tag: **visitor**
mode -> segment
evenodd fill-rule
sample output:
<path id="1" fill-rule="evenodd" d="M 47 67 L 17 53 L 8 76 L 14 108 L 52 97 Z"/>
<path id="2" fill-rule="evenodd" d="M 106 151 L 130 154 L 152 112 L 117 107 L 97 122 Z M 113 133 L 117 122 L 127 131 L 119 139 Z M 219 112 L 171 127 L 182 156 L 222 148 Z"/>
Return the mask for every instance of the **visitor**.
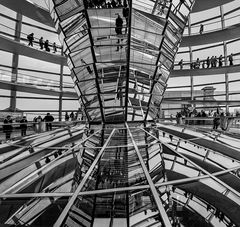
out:
<path id="1" fill-rule="evenodd" d="M 53 46 L 53 53 L 56 53 L 57 51 L 57 47 L 55 42 L 54 41 L 52 48 Z"/>
<path id="2" fill-rule="evenodd" d="M 71 121 L 75 120 L 74 119 L 74 112 L 71 112 L 69 116 L 70 116 Z"/>
<path id="3" fill-rule="evenodd" d="M 66 112 L 65 115 L 65 121 L 69 121 L 69 117 L 70 118 L 68 114 L 68 112 Z"/>
<path id="4" fill-rule="evenodd" d="M 223 62 L 223 56 L 221 54 L 218 60 L 219 64 L 219 67 L 222 67 L 223 63 L 222 60 Z"/>
<path id="5" fill-rule="evenodd" d="M 118 15 L 117 19 L 116 17 L 115 25 L 116 25 L 115 29 L 117 36 L 120 35 L 121 37 L 122 33 L 123 21 L 119 14 Z M 120 42 L 120 39 L 118 39 L 117 44 L 121 43 Z M 119 51 L 119 46 L 117 46 L 117 50 L 115 51 Z M 121 41 L 123 40 L 122 38 Z M 121 47 L 122 49 L 122 46 Z"/>
<path id="6" fill-rule="evenodd" d="M 223 131 L 225 131 L 227 127 L 226 128 L 227 119 L 223 112 L 220 114 L 220 126 Z"/>
<path id="7" fill-rule="evenodd" d="M 28 42 L 29 40 L 28 46 L 32 46 L 33 48 L 34 34 L 35 33 L 32 33 L 27 36 Z"/>
<path id="8" fill-rule="evenodd" d="M 115 0 L 112 0 L 111 3 L 112 8 L 116 8 L 117 5 L 116 4 Z"/>
<path id="9" fill-rule="evenodd" d="M 181 59 L 178 64 L 179 65 L 181 70 L 183 69 L 183 59 Z"/>
<path id="10" fill-rule="evenodd" d="M 199 33 L 202 34 L 204 29 L 203 23 L 202 25 L 201 23 Z"/>
<path id="11" fill-rule="evenodd" d="M 211 68 L 214 67 L 214 56 L 212 56 L 210 60 Z"/>
<path id="12" fill-rule="evenodd" d="M 44 43 L 44 47 L 47 52 L 50 52 L 49 43 L 49 41 L 47 39 Z"/>
<path id="13" fill-rule="evenodd" d="M 209 57 L 208 56 L 206 60 L 207 68 L 209 68 L 211 62 Z"/>
<path id="14" fill-rule="evenodd" d="M 81 62 L 85 65 L 87 70 L 89 74 L 92 74 L 93 72 L 89 65 L 87 65 L 87 63 L 82 59 L 81 58 Z"/>
<path id="15" fill-rule="evenodd" d="M 27 122 L 26 116 L 22 116 L 24 117 L 20 120 L 21 137 L 22 136 L 26 136 L 27 126 L 28 120 Z"/>
<path id="16" fill-rule="evenodd" d="M 32 120 L 35 122 L 34 126 L 35 130 L 37 133 L 41 132 L 41 123 L 43 120 L 41 116 L 40 115 L 36 117 Z"/>
<path id="17" fill-rule="evenodd" d="M 41 50 L 43 50 L 44 46 L 44 43 L 43 38 L 42 36 L 39 40 L 39 45 Z"/>
<path id="18" fill-rule="evenodd" d="M 195 68 L 198 69 L 200 68 L 200 61 L 198 57 L 195 64 Z"/>
<path id="19" fill-rule="evenodd" d="M 51 131 L 52 129 L 52 122 L 54 121 L 54 117 L 49 113 L 47 113 L 47 114 L 44 118 L 43 120 L 46 122 L 46 129 L 47 131 Z"/>
<path id="20" fill-rule="evenodd" d="M 233 54 L 231 53 L 228 58 L 229 60 L 229 64 L 230 66 L 233 65 Z"/>
<path id="21" fill-rule="evenodd" d="M 11 136 L 12 130 L 13 132 L 12 119 L 10 115 L 8 115 L 4 120 L 3 130 L 4 134 L 5 132 L 6 140 L 9 140 Z"/>

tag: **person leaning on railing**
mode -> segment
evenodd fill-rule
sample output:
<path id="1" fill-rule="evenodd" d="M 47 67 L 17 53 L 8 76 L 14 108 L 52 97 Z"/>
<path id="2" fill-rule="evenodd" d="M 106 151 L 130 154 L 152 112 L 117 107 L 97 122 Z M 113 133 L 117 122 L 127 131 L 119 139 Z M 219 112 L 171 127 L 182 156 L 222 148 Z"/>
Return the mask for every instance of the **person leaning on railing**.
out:
<path id="1" fill-rule="evenodd" d="M 3 132 L 4 132 L 6 136 L 6 140 L 9 140 L 11 136 L 12 130 L 13 132 L 12 120 L 10 115 L 9 115 L 4 119 Z"/>

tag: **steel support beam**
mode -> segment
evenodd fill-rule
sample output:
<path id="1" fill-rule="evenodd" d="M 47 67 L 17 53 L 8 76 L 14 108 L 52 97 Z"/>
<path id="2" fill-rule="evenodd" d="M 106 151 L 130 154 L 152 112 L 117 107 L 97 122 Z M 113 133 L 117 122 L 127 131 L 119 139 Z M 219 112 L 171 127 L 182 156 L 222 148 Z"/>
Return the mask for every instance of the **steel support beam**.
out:
<path id="1" fill-rule="evenodd" d="M 66 192 L 55 192 L 51 193 L 28 193 L 0 194 L 0 198 L 36 198 L 41 197 L 39 198 L 52 197 L 69 197 L 73 196 L 74 193 L 70 192 L 64 193 Z M 106 189 L 97 190 L 89 191 L 79 192 L 78 196 L 92 195 L 99 194 L 113 193 L 117 192 L 117 193 L 126 191 L 139 190 L 149 189 L 151 187 L 148 185 L 142 185 L 138 186 L 135 186 L 118 188 Z M 195 182 L 203 179 L 207 179 L 211 177 L 207 175 L 201 175 L 201 176 L 185 178 L 185 179 L 174 180 L 155 184 L 155 187 L 162 187 L 170 185 L 180 185 L 182 184 Z M 211 174 L 214 176 L 221 176 L 223 175 L 231 172 L 240 169 L 240 165 L 229 169 L 220 171 Z"/>
<path id="2" fill-rule="evenodd" d="M 141 128 L 142 130 L 150 135 L 158 141 L 164 145 L 172 151 L 173 153 L 182 158 L 198 169 L 200 171 L 207 175 L 221 185 L 227 189 L 240 198 L 240 192 L 237 191 L 222 181 L 216 177 L 211 173 L 201 167 L 194 162 L 190 159 L 186 157 L 186 156 L 175 150 L 167 143 L 162 141 L 158 138 L 153 135 L 145 130 L 146 129 Z"/>
<path id="3" fill-rule="evenodd" d="M 17 83 L 18 73 L 19 53 L 13 53 L 12 60 L 12 75 L 11 82 L 13 83 Z M 15 34 L 15 41 L 20 42 L 21 33 L 22 25 L 22 14 L 18 12 L 16 17 Z M 15 85 L 12 85 L 11 88 L 10 109 L 9 107 L 10 111 L 16 111 L 16 105 L 17 91 Z"/>
<path id="4" fill-rule="evenodd" d="M 229 101 L 229 77 L 228 73 L 225 73 L 225 90 L 226 94 L 225 99 L 227 101 Z M 220 7 L 221 21 L 221 25 L 223 30 L 224 29 L 226 28 L 224 18 L 224 9 L 222 5 Z M 227 46 L 226 41 L 223 41 L 223 45 L 224 57 L 224 61 L 226 67 L 227 65 L 227 54 L 228 56 L 227 50 Z M 226 112 L 229 112 L 229 107 L 226 103 Z"/>
<path id="5" fill-rule="evenodd" d="M 132 134 L 129 128 L 127 123 L 125 123 L 127 129 L 133 144 L 137 155 L 143 170 L 150 187 L 150 189 L 153 195 L 155 201 L 158 208 L 159 213 L 163 222 L 165 227 L 169 227 L 172 226 L 169 219 L 167 214 L 160 199 L 159 194 L 153 182 L 146 166 L 138 148 L 137 144 L 136 144 Z"/>
<path id="6" fill-rule="evenodd" d="M 128 119 L 128 104 L 129 88 L 130 70 L 130 57 L 131 49 L 130 51 L 131 43 L 131 30 L 132 12 L 132 0 L 129 0 L 128 3 L 129 11 L 129 15 L 130 15 L 128 19 L 128 37 L 127 50 L 127 54 L 126 58 L 127 62 L 126 77 L 126 82 L 125 99 L 125 121 L 129 120 Z"/>
<path id="7" fill-rule="evenodd" d="M 79 193 L 82 189 L 84 185 L 89 178 L 94 169 L 95 168 L 103 153 L 115 131 L 115 129 L 113 129 L 107 140 L 100 151 L 99 152 L 96 157 L 92 164 L 88 170 L 86 174 L 79 185 L 78 186 L 71 198 L 67 204 L 59 217 L 55 223 L 53 227 L 57 227 L 61 226 L 68 213 L 72 206 L 79 194 Z"/>
<path id="8" fill-rule="evenodd" d="M 153 82 L 149 92 L 150 95 L 149 100 L 147 106 L 148 107 L 144 118 L 145 122 L 147 119 L 147 118 L 149 111 L 149 106 L 151 102 L 152 97 L 152 93 L 155 85 L 156 83 L 155 78 L 157 74 L 158 68 L 159 66 L 158 65 L 161 54 L 162 54 L 161 49 L 164 42 L 164 34 L 167 28 L 168 24 L 168 18 L 170 14 L 172 6 L 172 0 L 170 1 L 170 5 L 166 16 L 166 20 L 165 25 L 163 29 L 162 34 L 161 33 L 162 37 L 163 37 L 159 46 L 159 51 L 158 56 L 156 61 L 156 65 L 154 73 L 152 79 Z"/>

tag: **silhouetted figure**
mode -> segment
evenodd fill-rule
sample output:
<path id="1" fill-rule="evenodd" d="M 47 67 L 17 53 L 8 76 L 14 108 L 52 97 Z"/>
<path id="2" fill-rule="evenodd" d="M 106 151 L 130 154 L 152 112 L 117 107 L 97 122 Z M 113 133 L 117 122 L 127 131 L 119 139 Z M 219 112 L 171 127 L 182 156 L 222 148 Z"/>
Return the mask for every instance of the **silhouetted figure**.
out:
<path id="1" fill-rule="evenodd" d="M 229 58 L 229 64 L 230 66 L 233 65 L 233 54 L 229 55 L 228 60 Z"/>
<path id="2" fill-rule="evenodd" d="M 123 5 L 122 4 L 122 0 L 117 0 L 118 6 L 118 7 L 122 7 Z"/>
<path id="3" fill-rule="evenodd" d="M 227 117 L 225 116 L 223 112 L 220 114 L 220 125 L 221 129 L 225 131 L 227 127 L 226 126 L 227 121 Z"/>
<path id="4" fill-rule="evenodd" d="M 68 114 L 68 112 L 66 112 L 65 115 L 65 121 L 68 121 L 70 117 Z"/>
<path id="5" fill-rule="evenodd" d="M 35 131 L 37 132 L 41 132 L 41 122 L 43 121 L 41 116 L 39 114 L 39 116 L 34 118 L 33 121 L 37 123 L 34 124 Z"/>
<path id="6" fill-rule="evenodd" d="M 214 67 L 214 56 L 212 56 L 210 60 L 211 66 L 212 67 Z"/>
<path id="7" fill-rule="evenodd" d="M 220 119 L 218 114 L 217 113 L 216 111 L 213 116 L 214 117 L 213 122 L 213 129 L 216 129 L 217 130 L 220 124 Z"/>
<path id="8" fill-rule="evenodd" d="M 218 61 L 219 63 L 219 67 L 222 67 L 223 63 L 222 60 L 223 62 L 223 56 L 221 54 L 218 60 L 220 61 Z"/>
<path id="9" fill-rule="evenodd" d="M 202 63 L 202 69 L 206 68 L 205 67 L 205 60 L 203 60 Z"/>
<path id="10" fill-rule="evenodd" d="M 69 116 L 70 116 L 72 122 L 74 119 L 74 113 L 72 111 Z"/>
<path id="11" fill-rule="evenodd" d="M 39 40 L 39 44 L 41 51 L 44 47 L 44 41 L 42 36 Z"/>
<path id="12" fill-rule="evenodd" d="M 81 58 L 81 62 L 85 65 L 87 70 L 89 74 L 92 74 L 93 72 L 89 65 L 87 65 L 87 63 L 82 59 Z"/>
<path id="13" fill-rule="evenodd" d="M 179 65 L 181 70 L 183 69 L 183 59 L 181 59 L 178 64 Z"/>
<path id="14" fill-rule="evenodd" d="M 57 51 L 57 47 L 55 41 L 53 44 L 53 53 L 56 53 Z"/>
<path id="15" fill-rule="evenodd" d="M 206 61 L 207 65 L 207 68 L 209 68 L 211 62 L 209 57 L 208 56 Z"/>
<path id="16" fill-rule="evenodd" d="M 213 63 L 214 67 L 217 67 L 217 60 L 218 62 L 217 57 L 216 55 L 213 60 Z"/>
<path id="17" fill-rule="evenodd" d="M 203 23 L 202 25 L 201 23 L 199 33 L 202 34 L 204 29 Z"/>
<path id="18" fill-rule="evenodd" d="M 122 35 L 123 20 L 122 19 L 118 13 L 118 17 L 116 18 L 115 25 L 116 25 L 115 30 L 118 37 L 118 35 Z M 120 39 L 118 39 L 117 43 L 119 44 L 120 43 Z M 119 46 L 117 46 L 117 50 L 115 51 L 119 51 Z M 123 40 L 122 38 L 121 41 Z M 121 47 L 122 49 L 122 46 Z"/>
<path id="19" fill-rule="evenodd" d="M 54 121 L 54 117 L 51 115 L 49 114 L 51 113 L 47 113 L 47 114 L 44 118 L 43 120 L 46 122 L 46 129 L 47 131 L 51 131 L 52 129 L 52 122 Z"/>
<path id="20" fill-rule="evenodd" d="M 32 33 L 27 36 L 28 42 L 29 40 L 28 46 L 32 46 L 33 48 L 34 34 L 35 33 Z"/>
<path id="21" fill-rule="evenodd" d="M 112 0 L 111 3 L 112 8 L 116 8 L 116 4 L 115 0 Z"/>
<path id="22" fill-rule="evenodd" d="M 5 132 L 6 140 L 9 140 L 10 139 L 13 128 L 12 124 L 12 120 L 10 115 L 8 115 L 4 120 L 3 130 L 4 134 Z"/>
<path id="23" fill-rule="evenodd" d="M 20 122 L 21 123 L 20 126 L 21 132 L 21 136 L 25 136 L 26 134 L 27 129 L 27 125 L 28 121 L 27 122 L 26 116 L 23 116 L 23 117 Z"/>
<path id="24" fill-rule="evenodd" d="M 195 64 L 195 68 L 198 69 L 200 68 L 200 61 L 198 57 Z"/>
<path id="25" fill-rule="evenodd" d="M 44 43 L 44 47 L 47 52 L 50 52 L 49 43 L 49 41 L 47 39 Z"/>

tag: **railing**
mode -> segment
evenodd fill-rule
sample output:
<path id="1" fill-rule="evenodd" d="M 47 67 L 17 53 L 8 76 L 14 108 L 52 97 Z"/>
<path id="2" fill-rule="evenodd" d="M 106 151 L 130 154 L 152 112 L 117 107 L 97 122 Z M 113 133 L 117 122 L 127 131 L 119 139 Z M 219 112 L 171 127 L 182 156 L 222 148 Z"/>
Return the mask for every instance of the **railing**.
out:
<path id="1" fill-rule="evenodd" d="M 0 143 L 3 143 L 7 141 L 5 132 L 3 130 L 3 125 L 10 125 L 14 128 L 11 131 L 10 136 L 10 140 L 15 140 L 20 139 L 23 137 L 22 134 L 22 130 L 20 126 L 23 125 L 27 125 L 26 134 L 26 136 L 31 135 L 38 133 L 41 133 L 47 131 L 46 125 L 47 123 L 51 123 L 52 125 L 52 129 L 62 128 L 68 126 L 72 126 L 78 124 L 84 124 L 87 122 L 83 121 L 74 120 L 70 121 L 57 121 L 49 122 L 43 121 L 39 122 L 29 121 L 27 123 L 23 123 L 17 122 L 9 124 L 5 124 L 1 122 L 0 123 Z"/>
<path id="2" fill-rule="evenodd" d="M 184 117 L 178 118 L 178 119 L 174 117 L 174 118 L 169 117 L 165 118 L 161 118 L 160 117 L 159 122 L 165 122 L 173 124 L 183 125 L 196 126 L 202 127 L 213 128 L 213 123 L 214 117 L 188 117 L 182 116 Z M 240 128 L 240 117 L 224 116 L 224 120 L 225 126 L 226 127 L 224 131 L 228 131 L 229 129 L 236 128 Z M 219 128 L 221 130 L 222 130 L 220 126 Z M 239 134 L 240 136 L 240 133 Z"/>
<path id="3" fill-rule="evenodd" d="M 59 81 L 55 80 L 44 79 L 40 77 L 32 76 L 28 74 L 18 73 L 17 75 L 12 73 L 10 70 L 5 70 L 0 68 L 0 81 L 13 82 L 12 79 L 12 78 L 17 77 L 17 81 L 16 83 L 27 85 L 30 85 L 38 87 L 42 89 L 55 90 L 59 91 L 60 89 Z M 74 87 L 72 83 L 63 82 L 63 88 L 70 89 L 74 90 Z"/>
<path id="4" fill-rule="evenodd" d="M 203 27 L 202 35 L 203 34 L 209 33 L 222 30 L 222 23 L 221 16 L 219 16 L 218 20 L 213 22 L 206 23 L 202 23 Z M 239 23 L 239 20 L 240 14 L 237 14 L 237 15 L 230 17 L 227 18 L 222 21 L 226 24 L 225 30 L 226 29 L 230 27 Z M 191 35 L 189 36 L 194 35 L 201 34 L 200 31 L 201 24 L 199 22 L 199 24 L 191 26 Z M 185 30 L 184 35 L 185 37 L 188 36 L 190 35 L 186 33 L 189 31 Z"/>
<path id="5" fill-rule="evenodd" d="M 4 24 L 0 23 L 0 34 L 8 38 L 14 39 L 18 37 L 15 36 L 15 29 L 12 28 Z M 20 43 L 27 45 L 28 45 L 28 41 L 27 36 L 29 34 L 23 33 L 25 32 L 20 32 Z M 40 51 L 40 46 L 38 40 L 41 38 L 39 37 L 35 37 L 34 35 L 33 47 L 30 48 L 39 49 Z M 55 53 L 54 51 L 51 53 L 54 53 L 58 55 L 61 55 L 61 51 L 62 47 L 61 46 L 56 44 L 56 48 L 57 50 Z M 49 48 L 53 48 L 53 43 L 51 42 L 49 42 Z M 44 49 L 41 51 L 45 51 Z"/>
<path id="6" fill-rule="evenodd" d="M 207 59 L 200 59 L 199 62 L 196 62 L 196 60 L 192 62 L 187 61 L 183 61 L 182 67 L 180 64 L 179 66 L 179 62 L 175 62 L 174 67 L 174 69 L 178 70 L 185 69 L 202 69 L 213 68 L 211 69 L 219 68 L 219 57 L 216 58 L 216 65 L 215 67 L 211 66 L 211 55 L 210 58 L 210 64 L 208 68 L 207 63 Z M 240 65 L 240 53 L 236 53 L 234 54 L 233 55 L 233 65 Z M 229 54 L 228 56 L 222 56 L 222 66 L 230 66 L 229 58 Z M 225 62 L 225 57 L 227 61 Z"/>

